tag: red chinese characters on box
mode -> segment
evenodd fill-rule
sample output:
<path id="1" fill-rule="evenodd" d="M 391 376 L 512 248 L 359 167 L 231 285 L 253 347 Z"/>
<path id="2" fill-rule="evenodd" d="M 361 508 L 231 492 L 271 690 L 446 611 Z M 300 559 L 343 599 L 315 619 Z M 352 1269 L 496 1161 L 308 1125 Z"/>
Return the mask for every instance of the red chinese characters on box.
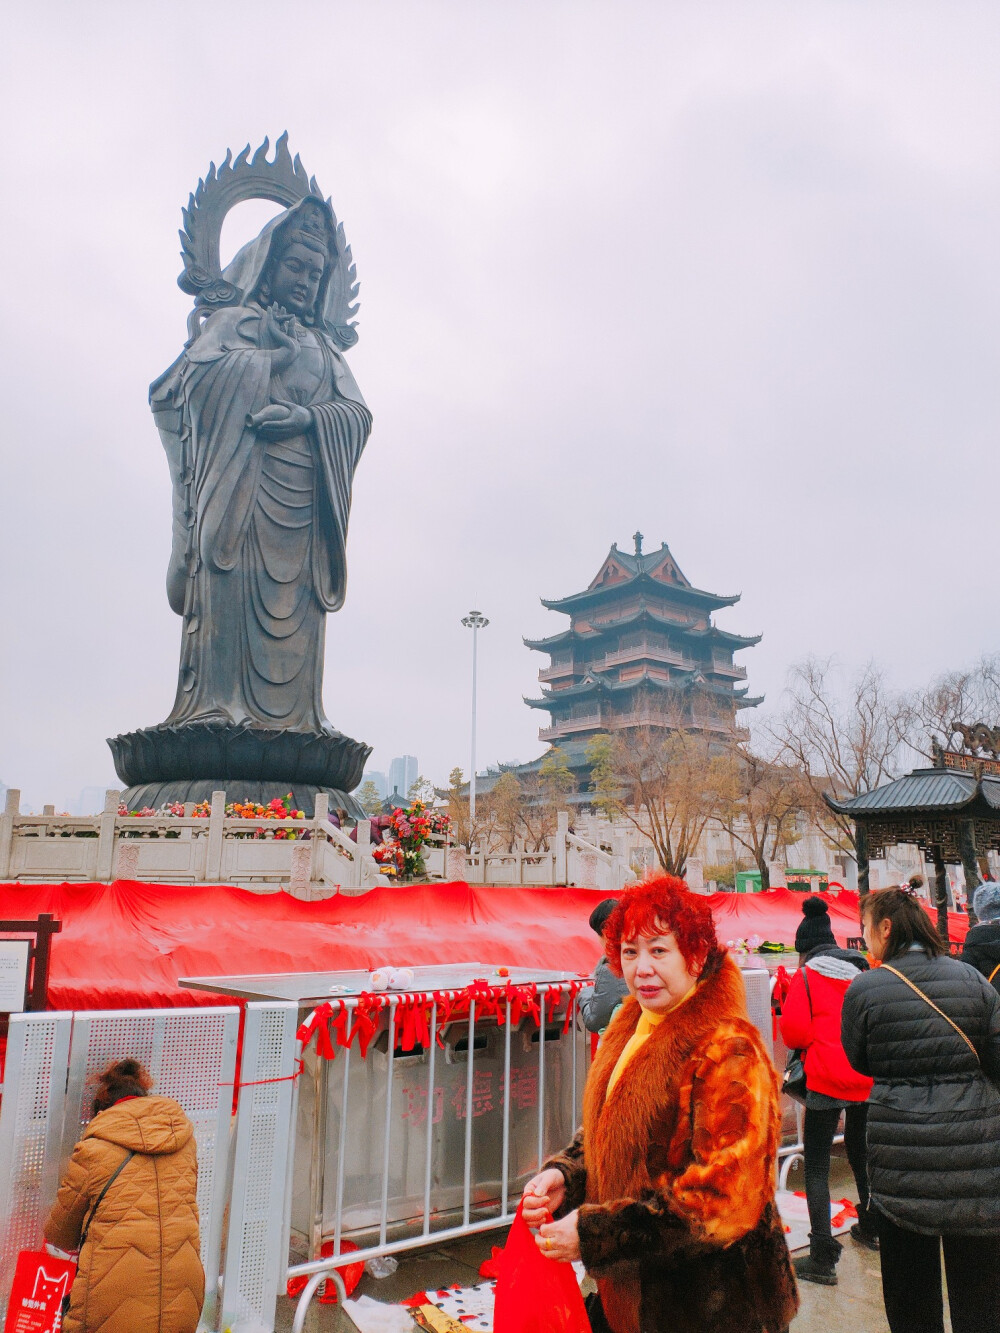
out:
<path id="1" fill-rule="evenodd" d="M 428 1095 L 426 1088 L 414 1087 L 404 1087 L 402 1091 L 403 1107 L 401 1119 L 410 1121 L 415 1126 L 424 1125 L 427 1119 Z M 444 1117 L 444 1088 L 435 1087 L 434 1108 L 432 1124 L 438 1124 Z"/>
<path id="2" fill-rule="evenodd" d="M 476 1070 L 473 1074 L 472 1105 L 473 1119 L 477 1118 L 495 1109 L 492 1089 L 493 1079 L 493 1072 Z M 464 1083 L 457 1086 L 450 1098 L 457 1120 L 465 1120 L 467 1113 L 467 1088 Z"/>
<path id="3" fill-rule="evenodd" d="M 512 1110 L 524 1111 L 532 1109 L 538 1105 L 538 1078 L 537 1069 L 533 1066 L 527 1067 L 511 1067 L 510 1072 L 510 1105 Z M 504 1090 L 502 1076 L 500 1094 L 502 1099 Z"/>
<path id="4" fill-rule="evenodd" d="M 61 1326 L 61 1310 L 63 1299 L 69 1291 L 76 1271 L 75 1264 L 42 1252 L 22 1251 L 17 1260 L 4 1329 L 4 1333 L 57 1333 Z"/>

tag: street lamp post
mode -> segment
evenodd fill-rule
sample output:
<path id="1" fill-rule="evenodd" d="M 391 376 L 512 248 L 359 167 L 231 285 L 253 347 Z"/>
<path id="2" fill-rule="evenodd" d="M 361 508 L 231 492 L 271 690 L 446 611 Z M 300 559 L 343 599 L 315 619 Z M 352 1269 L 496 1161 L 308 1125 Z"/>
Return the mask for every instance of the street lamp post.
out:
<path id="1" fill-rule="evenodd" d="M 477 709 L 477 645 L 478 631 L 487 627 L 490 622 L 479 610 L 473 610 L 462 619 L 462 625 L 473 630 L 471 746 L 470 805 L 470 826 L 475 817 L 476 805 L 476 731 Z"/>

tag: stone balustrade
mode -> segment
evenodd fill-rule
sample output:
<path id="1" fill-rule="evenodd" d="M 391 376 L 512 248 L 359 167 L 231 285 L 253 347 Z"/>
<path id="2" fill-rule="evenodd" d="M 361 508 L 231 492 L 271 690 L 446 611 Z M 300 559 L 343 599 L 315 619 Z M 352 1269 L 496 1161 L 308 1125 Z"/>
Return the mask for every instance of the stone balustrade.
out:
<path id="1" fill-rule="evenodd" d="M 0 882 L 106 882 L 122 879 L 182 885 L 200 883 L 233 884 L 262 893 L 284 889 L 305 900 L 338 892 L 362 892 L 386 882 L 371 853 L 369 821 L 360 822 L 355 841 L 328 820 L 326 795 L 318 795 L 312 818 L 292 819 L 235 818 L 225 814 L 226 792 L 214 791 L 209 816 L 195 816 L 190 805 L 183 815 L 118 815 L 120 792 L 108 790 L 102 814 L 82 817 L 56 814 L 50 805 L 39 816 L 20 812 L 20 792 L 10 788 L 0 823 Z M 569 832 L 567 812 L 559 812 L 555 835 L 541 848 L 528 848 L 521 839 L 508 849 L 493 846 L 467 851 L 436 838 L 423 848 L 423 857 L 429 877 L 499 885 L 575 885 L 613 892 L 633 877 L 623 839 L 613 840 L 612 851 Z M 280 829 L 295 837 L 274 837 Z"/>

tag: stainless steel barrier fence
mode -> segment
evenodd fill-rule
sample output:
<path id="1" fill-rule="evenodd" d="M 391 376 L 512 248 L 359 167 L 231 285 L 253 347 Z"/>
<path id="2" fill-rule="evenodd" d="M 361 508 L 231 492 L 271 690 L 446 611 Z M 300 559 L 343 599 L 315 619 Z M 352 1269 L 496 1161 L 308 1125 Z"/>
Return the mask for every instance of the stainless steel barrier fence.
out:
<path id="1" fill-rule="evenodd" d="M 331 1047 L 326 1058 L 297 1036 L 306 1010 L 301 999 L 254 1001 L 246 1005 L 237 1115 L 230 1134 L 239 1014 L 236 1008 L 19 1015 L 12 1018 L 0 1115 L 0 1308 L 18 1250 L 36 1245 L 68 1156 L 89 1117 L 95 1079 L 110 1060 L 128 1054 L 143 1060 L 155 1078 L 156 1091 L 176 1098 L 194 1122 L 198 1141 L 202 1252 L 209 1283 L 201 1328 L 266 1333 L 274 1327 L 277 1295 L 291 1277 L 305 1280 L 293 1326 L 300 1333 L 313 1295 L 324 1280 L 341 1287 L 335 1267 L 505 1226 L 512 1220 L 521 1189 L 547 1155 L 565 1145 L 578 1125 L 591 1048 L 577 1008 L 578 981 L 537 976 L 532 984 L 480 992 L 453 989 L 385 994 L 363 1054 L 357 1041 Z M 750 1014 L 771 1047 L 771 1018 L 766 973 L 744 972 Z M 338 998 L 347 1032 L 357 1026 L 359 996 Z M 801 1142 L 783 1150 L 782 1184 Z M 427 1031 L 412 1019 L 417 1004 L 426 1006 Z"/>
<path id="2" fill-rule="evenodd" d="M 10 1017 L 2 1098 L 0 1105 L 0 1325 L 5 1320 L 16 1258 L 20 1250 L 37 1246 L 46 1215 L 58 1189 L 72 1017 L 70 1013 L 18 1013 Z"/>
<path id="3" fill-rule="evenodd" d="M 291 1003 L 248 1003 L 246 1010 L 238 1107 L 234 1143 L 230 1212 L 223 1273 L 220 1327 L 236 1333 L 269 1333 L 273 1328 L 279 1284 L 283 1278 L 288 1244 L 291 1169 L 296 1093 L 298 1005 Z"/>
<path id="4" fill-rule="evenodd" d="M 335 1267 L 509 1225 L 522 1187 L 547 1155 L 566 1145 L 578 1123 L 591 1043 L 577 1012 L 578 982 L 538 983 L 535 993 L 539 1016 L 512 1022 L 512 999 L 499 999 L 500 1012 L 485 1016 L 482 1001 L 470 1000 L 467 1014 L 454 1018 L 439 1013 L 439 1004 L 450 1004 L 460 993 L 446 990 L 429 996 L 428 1042 L 406 1054 L 399 1043 L 401 1003 L 411 998 L 391 995 L 380 1027 L 364 1060 L 348 1046 L 329 1061 L 306 1049 L 296 1132 L 296 1183 L 291 1236 L 307 1240 L 311 1258 L 288 1267 L 287 1278 L 309 1278 L 299 1300 L 293 1330 L 300 1333 L 315 1290 Z M 350 1236 L 361 1244 L 345 1254 L 342 1243 Z M 320 1257 L 323 1240 L 332 1240 L 332 1255 Z"/>
<path id="5" fill-rule="evenodd" d="M 177 1099 L 194 1124 L 198 1153 L 202 1261 L 209 1278 L 200 1328 L 213 1330 L 217 1323 L 217 1279 L 228 1182 L 228 1145 L 240 1010 L 230 1007 L 15 1015 L 11 1019 L 0 1119 L 0 1187 L 9 1179 L 12 1187 L 0 1195 L 0 1292 L 5 1306 L 17 1251 L 41 1244 L 41 1229 L 74 1145 L 91 1116 L 95 1083 L 101 1071 L 114 1059 L 134 1055 L 151 1071 L 157 1092 Z"/>

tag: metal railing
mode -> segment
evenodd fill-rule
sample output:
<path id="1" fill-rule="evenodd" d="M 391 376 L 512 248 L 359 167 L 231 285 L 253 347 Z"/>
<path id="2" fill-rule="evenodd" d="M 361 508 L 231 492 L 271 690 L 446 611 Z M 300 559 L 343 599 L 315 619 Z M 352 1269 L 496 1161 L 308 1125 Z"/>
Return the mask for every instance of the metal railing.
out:
<path id="1" fill-rule="evenodd" d="M 0 1317 L 4 1311 L 17 1252 L 39 1246 L 44 1220 L 55 1199 L 58 1184 L 83 1127 L 90 1121 L 96 1079 L 112 1060 L 130 1055 L 139 1059 L 153 1076 L 156 1092 L 177 1099 L 193 1123 L 198 1156 L 198 1197 L 202 1262 L 209 1277 L 200 1326 L 205 1330 L 217 1328 L 217 1290 L 223 1227 L 229 1192 L 229 1126 L 235 1077 L 239 1013 L 236 1007 L 67 1013 L 28 1013 L 11 1015 L 0 1112 Z"/>
<path id="2" fill-rule="evenodd" d="M 332 1061 L 316 1058 L 310 1062 L 314 1096 L 310 1174 L 310 1248 L 314 1258 L 288 1266 L 287 1279 L 308 1278 L 298 1302 L 292 1333 L 301 1333 L 310 1304 L 320 1283 L 330 1277 L 343 1295 L 335 1268 L 503 1227 L 513 1222 L 517 1199 L 512 1199 L 512 1179 L 528 1178 L 552 1152 L 563 1146 L 578 1123 L 590 1043 L 579 1019 L 577 1001 L 578 984 L 564 982 L 538 985 L 537 1096 L 534 1132 L 535 1150 L 529 1173 L 522 1169 L 512 1178 L 512 1040 L 519 1029 L 511 1027 L 512 997 L 502 1000 L 503 1078 L 500 1180 L 497 1199 L 473 1199 L 473 1146 L 477 1035 L 481 1004 L 474 998 L 460 1017 L 439 1014 L 439 1003 L 451 1004 L 460 993 L 448 991 L 425 997 L 429 1004 L 424 1174 L 418 1213 L 404 1227 L 410 1233 L 394 1240 L 389 1233 L 400 1225 L 390 1220 L 390 1181 L 397 1119 L 393 1115 L 393 1068 L 397 1058 L 397 1028 L 402 996 L 388 995 L 386 1088 L 377 1222 L 368 1229 L 378 1238 L 358 1249 L 344 1250 L 345 1175 L 350 1119 L 352 1047 L 343 1051 L 334 1181 L 332 1255 L 319 1257 L 324 1235 L 324 1182 L 329 1173 L 322 1145 L 327 1143 Z M 460 1220 L 449 1226 L 434 1228 L 436 1209 L 432 1175 L 439 1060 L 445 1058 L 439 1046 L 440 1031 L 457 1023 L 467 1029 L 464 1041 L 466 1064 L 460 1203 Z M 555 1096 L 547 1083 L 547 1049 L 555 1044 L 551 1029 L 557 1020 L 570 1042 L 568 1093 L 570 1113 L 566 1127 L 550 1108 Z M 352 1014 L 357 1001 L 345 996 L 345 1005 Z M 565 998 L 570 1012 L 561 1012 Z M 490 1216 L 473 1216 L 488 1210 Z"/>

